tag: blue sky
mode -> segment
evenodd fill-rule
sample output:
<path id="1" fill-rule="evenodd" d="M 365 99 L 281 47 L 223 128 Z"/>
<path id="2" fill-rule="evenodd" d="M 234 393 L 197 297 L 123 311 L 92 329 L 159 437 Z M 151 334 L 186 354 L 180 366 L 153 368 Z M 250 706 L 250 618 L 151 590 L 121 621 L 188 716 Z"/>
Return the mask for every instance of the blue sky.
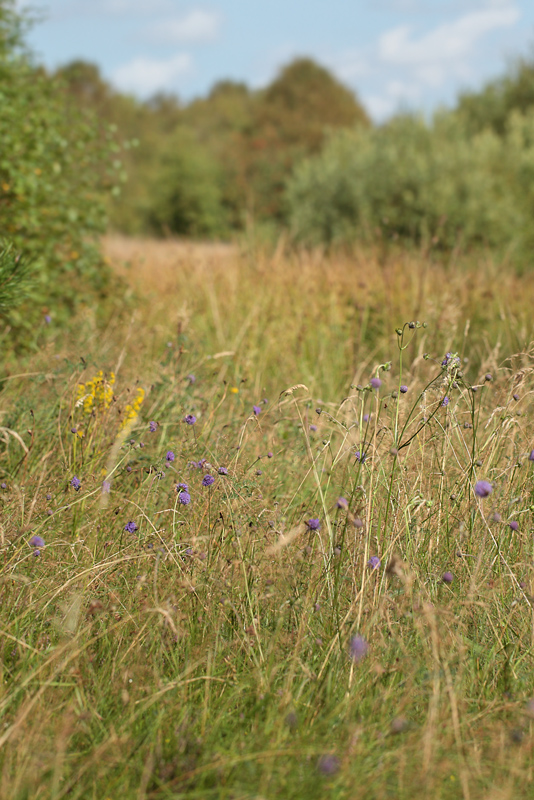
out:
<path id="1" fill-rule="evenodd" d="M 78 57 L 98 63 L 105 77 L 119 88 L 144 98 L 160 90 L 176 92 L 184 101 L 206 93 L 215 81 L 227 78 L 243 81 L 258 88 L 274 78 L 280 67 L 296 56 L 309 55 L 332 70 L 339 78 L 356 91 L 373 118 L 379 122 L 401 108 L 418 109 L 428 112 L 442 104 L 451 104 L 460 89 L 480 87 L 487 79 L 500 74 L 515 56 L 534 53 L 534 0 L 205 0 L 51 0 L 31 0 L 46 16 L 30 33 L 30 42 L 40 61 L 52 68 Z"/>

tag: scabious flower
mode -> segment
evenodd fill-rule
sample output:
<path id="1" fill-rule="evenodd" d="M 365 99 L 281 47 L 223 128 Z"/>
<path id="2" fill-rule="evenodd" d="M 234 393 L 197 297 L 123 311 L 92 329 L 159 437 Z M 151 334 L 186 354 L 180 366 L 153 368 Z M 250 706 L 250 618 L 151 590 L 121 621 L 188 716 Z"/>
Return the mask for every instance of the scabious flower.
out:
<path id="1" fill-rule="evenodd" d="M 70 483 L 71 486 L 78 492 L 81 487 L 81 482 L 78 477 L 74 476 Z"/>
<path id="2" fill-rule="evenodd" d="M 461 365 L 461 359 L 457 353 L 448 352 L 441 363 L 442 367 L 449 369 L 459 368 Z"/>
<path id="3" fill-rule="evenodd" d="M 274 458 L 273 457 L 273 454 L 270 450 L 267 454 L 267 458 L 270 459 Z"/>
<path id="4" fill-rule="evenodd" d="M 212 475 L 208 474 L 207 474 L 203 477 L 202 481 L 202 485 L 206 487 L 212 486 L 215 481 L 215 479 Z"/>
<path id="5" fill-rule="evenodd" d="M 110 494 L 111 484 L 110 481 L 104 480 L 102 484 L 102 494 Z"/>
<path id="6" fill-rule="evenodd" d="M 310 423 L 309 428 L 311 432 L 316 432 L 318 428 L 317 429 L 317 425 L 313 424 L 311 424 Z"/>
<path id="7" fill-rule="evenodd" d="M 408 386 L 405 385 L 401 385 L 399 388 L 400 392 L 403 394 L 408 392 Z"/>
<path id="8" fill-rule="evenodd" d="M 313 531 L 317 531 L 320 530 L 321 526 L 320 520 L 317 518 L 312 518 L 307 521 L 306 524 L 307 525 L 309 530 Z"/>
<path id="9" fill-rule="evenodd" d="M 228 475 L 228 470 L 226 467 L 222 466 L 218 468 L 218 473 L 222 475 Z"/>
<path id="10" fill-rule="evenodd" d="M 195 415 L 189 414 L 184 417 L 184 421 L 189 425 L 193 425 L 196 423 L 197 419 Z"/>
<path id="11" fill-rule="evenodd" d="M 30 540 L 29 542 L 30 546 L 34 547 L 35 548 L 41 548 L 45 546 L 45 541 L 42 537 L 38 535 L 34 535 Z"/>
<path id="12" fill-rule="evenodd" d="M 196 378 L 194 374 L 193 375 L 192 373 L 188 375 L 187 378 L 188 379 L 190 384 L 194 384 L 196 382 Z"/>
<path id="13" fill-rule="evenodd" d="M 363 421 L 367 423 L 371 418 L 372 415 L 368 413 L 367 413 L 363 415 Z"/>
<path id="14" fill-rule="evenodd" d="M 492 493 L 493 489 L 492 485 L 487 481 L 481 480 L 476 483 L 474 488 L 475 494 L 479 497 L 484 498 L 488 496 Z"/>
<path id="15" fill-rule="evenodd" d="M 179 493 L 179 495 L 178 499 L 180 503 L 184 505 L 188 505 L 191 501 L 191 497 L 189 493 L 187 491 L 183 490 Z"/>
<path id="16" fill-rule="evenodd" d="M 449 403 L 449 397 L 447 396 L 445 396 L 441 404 L 443 407 L 447 407 Z"/>
<path id="17" fill-rule="evenodd" d="M 130 522 L 127 522 L 123 530 L 129 533 L 135 533 L 138 529 L 138 528 L 137 524 L 133 521 L 128 521 Z"/>
<path id="18" fill-rule="evenodd" d="M 447 584 L 451 584 L 452 583 L 454 578 L 452 573 L 449 571 L 447 571 L 443 573 L 442 577 L 442 581 Z"/>
<path id="19" fill-rule="evenodd" d="M 340 509 L 344 509 L 348 508 L 348 502 L 346 498 L 339 496 L 336 502 L 336 507 Z"/>
<path id="20" fill-rule="evenodd" d="M 178 492 L 183 491 L 187 492 L 189 488 L 187 483 L 180 483 L 176 485 L 176 491 Z"/>
<path id="21" fill-rule="evenodd" d="M 254 415 L 258 416 L 261 412 L 262 411 L 261 407 L 257 405 L 253 405 L 253 409 Z"/>
<path id="22" fill-rule="evenodd" d="M 150 432 L 156 432 L 158 425 L 159 424 L 155 421 L 150 421 L 149 424 L 149 428 Z"/>
<path id="23" fill-rule="evenodd" d="M 166 454 L 166 461 L 170 463 L 170 462 L 174 462 L 175 458 L 175 455 L 173 451 L 168 451 Z"/>
<path id="24" fill-rule="evenodd" d="M 369 649 L 367 641 L 360 635 L 356 635 L 351 638 L 349 646 L 349 654 L 352 660 L 357 663 L 361 661 L 367 654 Z"/>
<path id="25" fill-rule="evenodd" d="M 514 531 L 518 531 L 519 529 L 519 523 L 516 521 L 513 521 L 509 522 L 509 527 Z"/>
<path id="26" fill-rule="evenodd" d="M 379 389 L 382 384 L 382 382 L 380 378 L 376 377 L 372 378 L 371 377 L 370 384 L 373 389 Z"/>
<path id="27" fill-rule="evenodd" d="M 317 768 L 322 774 L 327 776 L 334 775 L 339 771 L 340 767 L 340 763 L 339 758 L 332 754 L 327 754 L 320 757 L 317 764 Z"/>
<path id="28" fill-rule="evenodd" d="M 534 461 L 534 450 L 531 450 L 529 457 L 530 462 L 531 461 Z"/>
<path id="29" fill-rule="evenodd" d="M 367 563 L 368 567 L 372 570 L 375 570 L 380 568 L 381 562 L 379 557 L 377 556 L 371 556 Z"/>
<path id="30" fill-rule="evenodd" d="M 355 455 L 356 462 L 357 461 L 361 463 L 365 463 L 367 457 L 366 454 L 357 450 L 354 455 Z"/>

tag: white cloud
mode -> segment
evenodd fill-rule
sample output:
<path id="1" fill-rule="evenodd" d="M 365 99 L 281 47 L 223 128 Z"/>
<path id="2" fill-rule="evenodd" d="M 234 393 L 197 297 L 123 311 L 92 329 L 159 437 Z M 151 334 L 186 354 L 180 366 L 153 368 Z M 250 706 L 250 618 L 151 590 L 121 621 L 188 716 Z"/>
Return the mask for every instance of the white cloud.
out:
<path id="1" fill-rule="evenodd" d="M 120 90 L 133 93 L 142 96 L 149 96 L 157 91 L 175 88 L 176 81 L 189 73 L 192 67 L 192 62 L 189 54 L 178 54 L 166 60 L 158 60 L 140 57 L 134 59 L 116 69 L 112 75 L 112 81 Z"/>
<path id="2" fill-rule="evenodd" d="M 406 25 L 395 28 L 383 34 L 379 40 L 378 51 L 379 57 L 390 65 L 411 66 L 433 65 L 447 61 L 453 68 L 456 60 L 470 56 L 477 42 L 486 34 L 497 29 L 514 25 L 518 21 L 520 14 L 516 6 L 503 7 L 491 7 L 464 15 L 449 23 L 445 23 L 418 38 L 411 38 L 412 28 Z"/>
<path id="3" fill-rule="evenodd" d="M 191 11 L 181 18 L 163 21 L 155 24 L 149 29 L 147 38 L 151 41 L 163 44 L 186 43 L 195 43 L 211 41 L 217 38 L 219 32 L 221 19 L 217 13 L 197 9 Z"/>
<path id="4" fill-rule="evenodd" d="M 172 0 L 64 0 L 52 8 L 52 18 L 57 20 L 83 16 L 122 17 L 129 17 L 139 15 L 152 15 L 156 13 L 172 13 L 173 9 Z"/>

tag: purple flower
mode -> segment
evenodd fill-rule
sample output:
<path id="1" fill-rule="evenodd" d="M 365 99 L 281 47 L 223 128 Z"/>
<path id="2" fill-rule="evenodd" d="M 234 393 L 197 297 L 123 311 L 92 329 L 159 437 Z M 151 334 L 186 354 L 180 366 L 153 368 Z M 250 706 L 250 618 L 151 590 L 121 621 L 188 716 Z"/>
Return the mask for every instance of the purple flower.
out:
<path id="1" fill-rule="evenodd" d="M 361 463 L 365 463 L 367 457 L 365 453 L 363 453 L 358 450 L 354 453 L 356 461 L 357 461 Z"/>
<path id="2" fill-rule="evenodd" d="M 460 357 L 456 353 L 448 352 L 441 363 L 441 366 L 446 367 L 456 368 L 460 367 L 461 363 Z"/>
<path id="3" fill-rule="evenodd" d="M 176 491 L 178 492 L 183 491 L 187 492 L 189 488 L 187 483 L 180 483 L 176 485 Z"/>
<path id="4" fill-rule="evenodd" d="M 370 384 L 373 389 L 379 389 L 382 384 L 382 382 L 380 378 L 376 377 L 372 378 L 371 377 Z"/>
<path id="5" fill-rule="evenodd" d="M 194 374 L 193 375 L 192 373 L 188 375 L 187 378 L 188 379 L 190 384 L 194 384 L 196 382 L 196 378 Z"/>
<path id="6" fill-rule="evenodd" d="M 174 462 L 175 458 L 175 455 L 173 451 L 167 451 L 166 456 L 166 461 L 170 463 L 170 462 Z"/>
<path id="7" fill-rule="evenodd" d="M 81 481 L 77 478 L 79 477 L 74 476 L 70 483 L 70 485 L 78 492 L 81 487 Z"/>
<path id="8" fill-rule="evenodd" d="M 222 475 L 228 475 L 228 470 L 226 467 L 222 466 L 218 468 L 218 473 Z"/>
<path id="9" fill-rule="evenodd" d="M 403 394 L 408 392 L 408 387 L 405 385 L 401 385 L 399 388 L 400 392 Z"/>
<path id="10" fill-rule="evenodd" d="M 111 484 L 110 481 L 104 480 L 102 484 L 102 494 L 110 494 Z"/>
<path id="11" fill-rule="evenodd" d="M 48 325 L 51 323 L 52 319 L 51 315 L 50 314 L 46 314 L 44 318 L 46 324 Z"/>
<path id="12" fill-rule="evenodd" d="M 363 415 L 363 421 L 367 423 L 370 419 L 372 415 L 371 415 L 368 413 L 367 413 Z"/>
<path id="13" fill-rule="evenodd" d="M 273 454 L 270 450 L 267 454 L 267 458 L 270 459 L 274 458 L 273 457 Z"/>
<path id="14" fill-rule="evenodd" d="M 493 490 L 492 486 L 489 482 L 484 480 L 481 480 L 476 483 L 474 488 L 475 494 L 479 497 L 484 498 L 490 495 Z"/>
<path id="15" fill-rule="evenodd" d="M 193 425 L 195 424 L 197 420 L 196 416 L 192 415 L 193 414 L 189 414 L 185 416 L 184 421 L 189 425 Z"/>
<path id="16" fill-rule="evenodd" d="M 33 552 L 33 556 L 36 557 L 40 557 L 41 553 L 39 549 L 37 549 Z"/>
<path id="17" fill-rule="evenodd" d="M 180 503 L 184 505 L 188 505 L 191 501 L 191 497 L 189 493 L 188 492 L 184 490 L 180 492 L 178 499 Z"/>
<path id="18" fill-rule="evenodd" d="M 77 432 L 77 428 L 76 427 L 72 427 L 71 429 L 71 433 L 74 434 L 78 433 Z"/>
<path id="19" fill-rule="evenodd" d="M 339 771 L 340 765 L 339 759 L 335 755 L 331 754 L 327 754 L 320 757 L 317 764 L 317 769 L 324 775 L 335 775 Z"/>
<path id="20" fill-rule="evenodd" d="M 367 641 L 360 635 L 357 635 L 351 638 L 349 646 L 349 652 L 351 659 L 357 663 L 361 661 L 367 654 L 369 649 Z"/>
<path id="21" fill-rule="evenodd" d="M 316 432 L 317 430 L 317 425 L 313 424 L 312 423 L 309 427 L 309 428 L 311 432 Z"/>
<path id="22" fill-rule="evenodd" d="M 531 450 L 529 457 L 530 462 L 531 461 L 534 461 L 534 450 Z"/>
<path id="23" fill-rule="evenodd" d="M 307 521 L 306 524 L 307 525 L 309 530 L 313 531 L 317 531 L 320 530 L 321 526 L 320 520 L 317 518 L 312 518 Z"/>
<path id="24" fill-rule="evenodd" d="M 7 484 L 5 482 L 1 482 L 3 483 L 0 483 L 0 488 L 4 490 L 7 489 Z"/>
<path id="25" fill-rule="evenodd" d="M 150 432 L 156 432 L 158 425 L 156 421 L 150 421 L 149 424 L 149 428 Z"/>
<path id="26" fill-rule="evenodd" d="M 447 584 L 451 584 L 452 583 L 454 578 L 453 574 L 449 571 L 447 571 L 443 573 L 442 577 L 442 581 Z"/>
<path id="27" fill-rule="evenodd" d="M 519 523 L 516 521 L 513 521 L 509 522 L 509 527 L 514 531 L 518 531 L 519 529 Z"/>
<path id="28" fill-rule="evenodd" d="M 253 404 L 253 409 L 254 415 L 258 416 L 261 412 L 262 410 L 260 406 L 254 405 Z"/>
<path id="29" fill-rule="evenodd" d="M 215 481 L 215 479 L 212 475 L 208 474 L 207 474 L 203 477 L 202 481 L 202 485 L 206 487 L 212 486 Z"/>
<path id="30" fill-rule="evenodd" d="M 138 529 L 138 528 L 137 524 L 133 521 L 128 521 L 130 522 L 127 522 L 123 530 L 129 533 L 135 533 Z"/>
<path id="31" fill-rule="evenodd" d="M 43 538 L 42 537 L 38 535 L 34 535 L 30 540 L 29 542 L 30 546 L 34 547 L 35 548 L 41 548 L 45 546 L 45 542 Z"/>
<path id="32" fill-rule="evenodd" d="M 336 507 L 340 509 L 344 508 L 344 509 L 348 508 L 348 502 L 346 498 L 339 496 L 336 502 Z"/>
<path id="33" fill-rule="evenodd" d="M 447 407 L 449 403 L 449 399 L 448 396 L 445 396 L 441 404 L 443 407 Z"/>
<path id="34" fill-rule="evenodd" d="M 371 557 L 367 563 L 367 565 L 370 569 L 375 570 L 380 568 L 381 562 L 379 557 L 377 556 L 371 556 Z"/>

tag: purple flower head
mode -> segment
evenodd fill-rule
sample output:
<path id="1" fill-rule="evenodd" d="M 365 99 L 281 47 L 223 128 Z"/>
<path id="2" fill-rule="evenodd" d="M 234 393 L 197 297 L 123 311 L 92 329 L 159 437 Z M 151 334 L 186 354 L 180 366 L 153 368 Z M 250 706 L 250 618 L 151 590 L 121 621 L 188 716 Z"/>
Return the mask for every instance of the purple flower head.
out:
<path id="1" fill-rule="evenodd" d="M 149 424 L 149 428 L 150 432 L 156 432 L 158 425 L 156 421 L 150 421 Z"/>
<path id="2" fill-rule="evenodd" d="M 168 451 L 166 454 L 166 461 L 170 463 L 170 462 L 174 462 L 175 458 L 175 455 L 173 451 Z"/>
<path id="3" fill-rule="evenodd" d="M 443 573 L 442 577 L 442 581 L 447 584 L 451 584 L 452 583 L 454 578 L 453 574 L 449 571 L 447 571 Z"/>
<path id="4" fill-rule="evenodd" d="M 40 557 L 41 553 L 42 552 L 38 549 L 37 549 L 33 552 L 33 556 L 36 557 Z"/>
<path id="5" fill-rule="evenodd" d="M 52 320 L 52 318 L 50 314 L 46 314 L 44 318 L 45 321 L 48 326 L 51 322 Z"/>
<path id="6" fill-rule="evenodd" d="M 180 483 L 176 485 L 176 490 L 179 494 L 180 491 L 184 491 L 187 492 L 189 488 L 187 483 Z"/>
<path id="7" fill-rule="evenodd" d="M 110 494 L 111 484 L 110 481 L 104 480 L 102 484 L 102 494 Z"/>
<path id="8" fill-rule="evenodd" d="M 188 379 L 190 384 L 194 384 L 196 382 L 196 378 L 194 374 L 193 375 L 192 373 L 188 375 L 187 378 Z"/>
<path id="9" fill-rule="evenodd" d="M 336 502 L 336 507 L 340 509 L 347 509 L 348 507 L 348 502 L 346 498 L 339 496 Z"/>
<path id="10" fill-rule="evenodd" d="M 320 530 L 321 526 L 320 520 L 317 518 L 312 518 L 308 520 L 307 520 L 306 524 L 309 530 L 312 531 L 316 531 Z"/>
<path id="11" fill-rule="evenodd" d="M 222 466 L 218 468 L 218 473 L 221 475 L 228 475 L 228 470 L 226 467 Z"/>
<path id="12" fill-rule="evenodd" d="M 509 527 L 514 531 L 518 531 L 519 529 L 519 523 L 516 521 L 513 521 L 509 522 Z"/>
<path id="13" fill-rule="evenodd" d="M 71 429 L 71 433 L 74 434 L 78 433 L 77 432 L 77 428 L 76 427 L 72 427 Z"/>
<path id="14" fill-rule="evenodd" d="M 129 533 L 135 533 L 138 529 L 138 528 L 137 524 L 133 521 L 128 521 L 130 522 L 127 522 L 123 530 Z"/>
<path id="15" fill-rule="evenodd" d="M 354 455 L 355 455 L 356 462 L 357 461 L 361 463 L 365 463 L 367 457 L 366 454 L 357 450 Z"/>
<path id="16" fill-rule="evenodd" d="M 183 490 L 179 494 L 179 495 L 178 499 L 180 503 L 184 505 L 188 505 L 191 501 L 191 497 L 189 493 L 188 492 Z"/>
<path id="17" fill-rule="evenodd" d="M 363 421 L 367 423 L 371 418 L 372 415 L 368 413 L 367 413 L 363 415 Z"/>
<path id="18" fill-rule="evenodd" d="M 262 475 L 262 471 L 261 469 L 257 469 L 255 473 L 257 476 L 261 476 Z"/>
<path id="19" fill-rule="evenodd" d="M 401 385 L 399 388 L 400 392 L 403 394 L 408 392 L 408 386 L 405 385 Z"/>
<path id="20" fill-rule="evenodd" d="M 340 762 L 337 756 L 332 754 L 328 754 L 320 757 L 317 764 L 317 768 L 323 775 L 330 776 L 335 775 L 339 771 L 340 767 Z"/>
<path id="21" fill-rule="evenodd" d="M 449 397 L 447 396 L 445 396 L 441 404 L 443 407 L 447 407 L 449 403 Z"/>
<path id="22" fill-rule="evenodd" d="M 261 412 L 262 411 L 261 407 L 257 405 L 253 405 L 253 409 L 254 415 L 258 416 Z"/>
<path id="23" fill-rule="evenodd" d="M 273 454 L 270 450 L 267 454 L 267 458 L 270 459 L 274 458 L 273 457 Z"/>
<path id="24" fill-rule="evenodd" d="M 531 461 L 534 461 L 534 450 L 531 450 L 529 457 L 530 462 Z"/>
<path id="25" fill-rule="evenodd" d="M 81 482 L 78 477 L 74 476 L 70 483 L 71 486 L 78 492 L 81 487 Z"/>
<path id="26" fill-rule="evenodd" d="M 202 485 L 206 487 L 212 486 L 215 481 L 215 479 L 212 475 L 208 474 L 207 474 L 203 477 L 202 481 Z"/>
<path id="27" fill-rule="evenodd" d="M 373 389 L 379 389 L 382 384 L 382 382 L 380 378 L 376 377 L 372 378 L 371 377 L 370 384 Z"/>
<path id="28" fill-rule="evenodd" d="M 43 538 L 42 537 L 38 535 L 34 535 L 30 540 L 29 542 L 30 546 L 34 547 L 35 548 L 41 548 L 45 546 L 45 542 Z"/>
<path id="29" fill-rule="evenodd" d="M 316 432 L 317 430 L 317 425 L 313 424 L 310 424 L 309 428 L 311 432 Z"/>
<path id="30" fill-rule="evenodd" d="M 349 653 L 352 660 L 357 663 L 361 661 L 367 654 L 369 649 L 367 641 L 360 635 L 357 635 L 351 638 L 349 646 Z"/>
<path id="31" fill-rule="evenodd" d="M 371 557 L 367 563 L 367 566 L 372 570 L 376 570 L 380 568 L 381 562 L 379 557 L 377 556 L 371 556 Z"/>
<path id="32" fill-rule="evenodd" d="M 7 489 L 7 484 L 5 482 L 1 482 L 3 483 L 0 483 L 0 488 L 4 490 Z"/>
<path id="33" fill-rule="evenodd" d="M 196 423 L 197 419 L 195 415 L 189 414 L 184 417 L 184 421 L 189 425 L 193 425 Z"/>
<path id="34" fill-rule="evenodd" d="M 487 481 L 481 480 L 476 483 L 474 488 L 475 494 L 479 497 L 483 498 L 487 497 L 492 493 L 493 489 L 492 485 Z"/>
<path id="35" fill-rule="evenodd" d="M 459 368 L 461 364 L 461 360 L 457 353 L 448 352 L 441 363 L 441 367 L 452 368 Z"/>

